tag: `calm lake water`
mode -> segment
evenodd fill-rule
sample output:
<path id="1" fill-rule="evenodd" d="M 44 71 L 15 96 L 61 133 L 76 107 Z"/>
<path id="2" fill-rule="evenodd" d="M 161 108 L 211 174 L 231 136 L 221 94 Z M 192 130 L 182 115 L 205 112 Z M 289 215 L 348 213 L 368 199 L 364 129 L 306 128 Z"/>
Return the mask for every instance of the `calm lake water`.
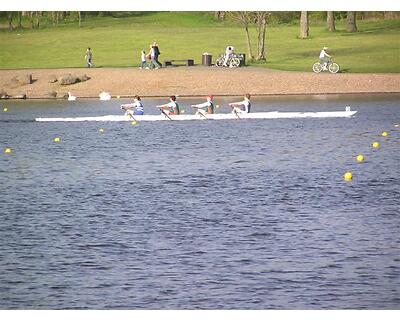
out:
<path id="1" fill-rule="evenodd" d="M 253 99 L 253 111 L 312 111 L 343 110 L 347 104 L 359 111 L 353 119 L 301 119 L 198 121 L 139 123 L 40 123 L 28 121 L 38 117 L 94 116 L 120 113 L 119 105 L 129 100 L 96 101 L 1 101 L 0 127 L 0 309 L 328 309 L 400 309 L 400 129 L 393 126 L 400 121 L 400 96 L 378 95 L 351 96 L 277 97 Z M 148 113 L 157 113 L 153 106 L 167 100 L 143 100 Z M 180 99 L 188 114 L 192 112 L 188 106 L 203 99 Z M 347 183 L 341 178 L 346 171 L 353 171 L 353 180 Z M 225 98 L 215 101 L 222 106 L 233 100 Z M 355 158 L 361 152 L 366 160 L 358 164 Z M 376 151 L 371 146 L 373 140 L 382 143 Z M 7 146 L 13 149 L 12 155 L 2 153 Z M 221 107 L 217 112 L 228 112 L 228 107 Z M 55 137 L 61 137 L 61 143 L 52 142 Z M 388 137 L 379 136 L 384 131 L 390 132 Z"/>

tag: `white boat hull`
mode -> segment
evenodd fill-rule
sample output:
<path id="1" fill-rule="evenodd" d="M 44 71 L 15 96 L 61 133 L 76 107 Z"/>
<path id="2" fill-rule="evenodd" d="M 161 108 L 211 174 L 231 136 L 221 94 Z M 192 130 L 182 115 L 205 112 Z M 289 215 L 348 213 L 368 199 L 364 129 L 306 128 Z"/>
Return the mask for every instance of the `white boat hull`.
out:
<path id="1" fill-rule="evenodd" d="M 199 114 L 187 115 L 172 115 L 168 116 L 174 121 L 195 120 L 234 120 L 257 119 L 274 119 L 297 118 L 336 118 L 341 117 L 350 118 L 358 111 L 342 111 L 320 112 L 281 112 L 275 111 L 273 112 L 242 113 L 237 115 L 232 113 L 222 114 L 207 114 L 206 118 Z M 126 115 L 112 115 L 89 117 L 52 118 L 36 118 L 35 121 L 46 122 L 71 122 L 94 121 L 130 121 L 135 120 L 139 122 L 144 121 L 172 121 L 163 114 L 159 115 L 135 115 L 134 118 Z"/>

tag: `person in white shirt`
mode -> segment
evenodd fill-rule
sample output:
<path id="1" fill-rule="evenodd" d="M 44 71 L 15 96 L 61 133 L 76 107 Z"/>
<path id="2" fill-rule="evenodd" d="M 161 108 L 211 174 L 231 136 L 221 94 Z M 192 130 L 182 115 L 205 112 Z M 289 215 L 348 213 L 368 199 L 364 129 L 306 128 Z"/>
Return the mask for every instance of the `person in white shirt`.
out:
<path id="1" fill-rule="evenodd" d="M 145 50 L 142 50 L 141 55 L 141 64 L 139 68 L 142 69 L 147 67 L 147 69 L 148 69 L 146 61 L 146 55 Z"/>
<path id="2" fill-rule="evenodd" d="M 162 113 L 169 115 L 179 115 L 180 113 L 180 109 L 179 105 L 176 101 L 176 96 L 172 95 L 169 99 L 170 100 L 169 103 L 157 106 L 156 107 L 160 109 Z"/>
<path id="3" fill-rule="evenodd" d="M 234 52 L 234 48 L 233 46 L 229 46 L 226 48 L 224 64 L 222 64 L 226 67 L 228 66 L 228 62 L 229 60 L 232 56 Z"/>
<path id="4" fill-rule="evenodd" d="M 331 56 L 327 53 L 328 49 L 328 47 L 323 47 L 323 48 L 320 53 L 319 58 L 320 62 L 323 66 L 323 69 L 326 70 L 328 64 L 331 58 Z"/>
<path id="5" fill-rule="evenodd" d="M 89 68 L 94 67 L 93 63 L 92 62 L 92 53 L 90 47 L 88 47 L 86 51 L 85 57 L 88 69 Z"/>
<path id="6" fill-rule="evenodd" d="M 155 47 L 152 45 L 150 45 L 150 51 L 148 57 L 149 55 L 150 61 L 150 69 L 156 68 L 154 69 L 158 69 L 162 66 L 157 62 L 157 56 Z"/>
<path id="7" fill-rule="evenodd" d="M 202 113 L 203 115 L 207 113 L 208 114 L 214 114 L 214 108 L 213 97 L 214 96 L 210 95 L 206 97 L 207 101 L 203 103 L 194 105 L 192 105 L 192 108 L 196 108 L 197 109 L 197 113 Z M 203 109 L 204 107 L 205 109 L 205 110 Z"/>
<path id="8" fill-rule="evenodd" d="M 135 95 L 133 100 L 134 102 L 130 104 L 125 104 L 121 105 L 121 109 L 126 110 L 125 115 L 143 115 L 144 113 L 144 109 L 141 99 L 138 95 Z"/>
<path id="9" fill-rule="evenodd" d="M 241 113 L 250 113 L 251 105 L 250 98 L 250 94 L 245 94 L 244 99 L 244 100 L 239 102 L 229 103 L 229 107 L 230 105 L 232 108 L 232 112 L 236 114 Z"/>

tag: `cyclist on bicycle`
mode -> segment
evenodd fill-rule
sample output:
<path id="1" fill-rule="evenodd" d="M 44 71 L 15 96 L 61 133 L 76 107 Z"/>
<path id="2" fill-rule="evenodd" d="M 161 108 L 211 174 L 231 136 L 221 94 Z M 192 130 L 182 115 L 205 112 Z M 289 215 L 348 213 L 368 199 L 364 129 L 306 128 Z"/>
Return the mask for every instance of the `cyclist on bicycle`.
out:
<path id="1" fill-rule="evenodd" d="M 228 62 L 229 60 L 233 55 L 234 51 L 234 47 L 233 46 L 229 46 L 227 47 L 226 48 L 225 57 L 224 57 L 225 59 L 223 65 L 223 66 L 227 67 L 228 66 Z"/>
<path id="2" fill-rule="evenodd" d="M 323 70 L 327 70 L 327 66 L 330 61 L 331 57 L 327 52 L 329 50 L 328 47 L 323 47 L 323 48 L 320 53 L 319 58 L 321 65 L 322 63 L 323 69 Z"/>

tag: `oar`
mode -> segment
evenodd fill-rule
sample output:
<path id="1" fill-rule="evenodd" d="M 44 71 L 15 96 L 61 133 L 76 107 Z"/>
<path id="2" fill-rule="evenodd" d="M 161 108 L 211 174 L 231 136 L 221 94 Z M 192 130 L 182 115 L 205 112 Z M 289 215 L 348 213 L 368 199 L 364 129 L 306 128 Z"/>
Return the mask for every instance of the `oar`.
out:
<path id="1" fill-rule="evenodd" d="M 235 115 L 236 115 L 238 119 L 242 119 L 241 118 L 238 113 L 237 109 L 234 107 L 233 111 Z"/>
<path id="2" fill-rule="evenodd" d="M 137 122 L 137 118 L 136 120 L 130 112 L 127 112 L 126 107 L 123 105 L 121 105 L 121 109 L 125 110 L 131 118 L 133 120 Z"/>
<path id="3" fill-rule="evenodd" d="M 161 111 L 168 119 L 172 121 L 173 120 L 162 108 Z"/>
<path id="4" fill-rule="evenodd" d="M 197 108 L 197 114 L 201 115 L 203 117 L 207 120 L 208 120 L 210 119 L 206 117 L 205 114 L 202 113 L 197 106 L 192 106 L 192 108 Z"/>
<path id="5" fill-rule="evenodd" d="M 198 114 L 199 114 L 207 120 L 208 120 L 210 119 L 206 117 L 202 112 L 198 112 Z"/>

